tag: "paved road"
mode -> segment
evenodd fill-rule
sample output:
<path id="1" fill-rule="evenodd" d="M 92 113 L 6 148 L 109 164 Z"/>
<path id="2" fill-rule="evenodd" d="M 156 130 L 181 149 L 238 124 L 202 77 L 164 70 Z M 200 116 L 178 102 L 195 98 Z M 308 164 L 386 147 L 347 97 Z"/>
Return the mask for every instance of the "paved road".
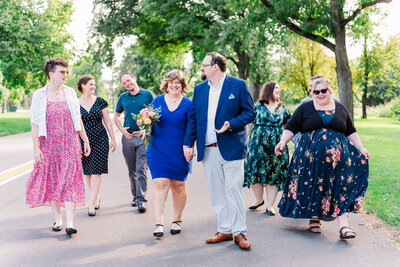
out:
<path id="1" fill-rule="evenodd" d="M 193 174 L 189 176 L 188 187 L 188 202 L 184 213 L 182 233 L 172 237 L 168 232 L 162 240 L 155 240 L 152 236 L 154 221 L 150 205 L 148 213 L 140 214 L 130 206 L 131 199 L 126 169 L 119 144 L 118 149 L 110 157 L 110 175 L 104 175 L 101 192 L 101 208 L 96 217 L 87 217 L 87 207 L 78 208 L 76 212 L 75 225 L 79 232 L 71 238 L 63 232 L 56 233 L 51 230 L 52 216 L 48 207 L 30 209 L 25 204 L 25 184 L 27 175 L 0 186 L 0 266 L 61 266 L 65 265 L 116 266 L 242 266 L 246 265 L 261 266 L 400 266 L 400 251 L 388 241 L 372 233 L 364 224 L 360 216 L 351 215 L 352 226 L 357 233 L 357 239 L 347 242 L 339 241 L 337 222 L 322 223 L 323 234 L 317 235 L 306 231 L 307 221 L 287 219 L 279 216 L 269 217 L 263 213 L 264 209 L 254 212 L 247 212 L 248 236 L 253 245 L 251 251 L 242 251 L 232 242 L 211 245 L 204 243 L 204 239 L 215 233 L 216 219 L 212 211 L 204 174 L 200 164 L 194 164 Z M 18 136 L 0 138 L 0 171 L 31 160 L 31 144 L 22 145 L 14 152 L 4 147 L 19 139 L 30 138 L 26 133 Z M 172 203 L 169 195 L 165 220 L 165 230 L 169 230 L 170 223 L 172 219 Z M 252 202 L 252 196 L 250 190 L 245 189 L 246 206 Z"/>

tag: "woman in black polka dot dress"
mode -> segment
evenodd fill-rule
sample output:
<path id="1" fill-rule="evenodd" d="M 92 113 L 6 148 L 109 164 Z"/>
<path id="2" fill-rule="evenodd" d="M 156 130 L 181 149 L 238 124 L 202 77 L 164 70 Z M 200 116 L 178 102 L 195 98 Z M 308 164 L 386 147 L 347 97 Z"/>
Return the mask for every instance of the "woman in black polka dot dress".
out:
<path id="1" fill-rule="evenodd" d="M 78 90 L 83 93 L 79 101 L 80 101 L 80 111 L 84 127 L 88 137 L 91 148 L 91 153 L 88 157 L 82 156 L 82 164 L 87 183 L 91 193 L 90 198 L 88 216 L 96 216 L 96 211 L 95 210 L 100 208 L 100 202 L 98 194 L 100 188 L 101 178 L 101 174 L 105 174 L 108 173 L 108 154 L 111 145 L 111 151 L 115 151 L 116 145 L 114 134 L 111 121 L 109 117 L 108 108 L 108 104 L 103 98 L 94 96 L 94 94 L 96 87 L 94 77 L 88 75 L 80 77 L 78 84 Z M 111 139 L 110 147 L 107 132 L 110 135 Z M 104 126 L 105 124 L 107 131 Z"/>

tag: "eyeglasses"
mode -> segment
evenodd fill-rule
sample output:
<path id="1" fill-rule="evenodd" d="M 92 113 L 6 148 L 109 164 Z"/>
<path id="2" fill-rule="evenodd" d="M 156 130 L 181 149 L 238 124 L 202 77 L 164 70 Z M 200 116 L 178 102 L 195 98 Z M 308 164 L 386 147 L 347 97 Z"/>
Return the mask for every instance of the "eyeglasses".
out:
<path id="1" fill-rule="evenodd" d="M 213 64 L 202 64 L 202 67 L 205 67 L 215 65 L 215 63 Z"/>
<path id="2" fill-rule="evenodd" d="M 323 88 L 325 89 L 317 90 L 314 89 L 313 92 L 315 95 L 319 95 L 319 93 L 325 94 L 328 90 L 328 88 Z"/>
<path id="3" fill-rule="evenodd" d="M 62 75 L 67 75 L 70 73 L 67 71 L 55 71 L 53 72 L 58 72 Z"/>

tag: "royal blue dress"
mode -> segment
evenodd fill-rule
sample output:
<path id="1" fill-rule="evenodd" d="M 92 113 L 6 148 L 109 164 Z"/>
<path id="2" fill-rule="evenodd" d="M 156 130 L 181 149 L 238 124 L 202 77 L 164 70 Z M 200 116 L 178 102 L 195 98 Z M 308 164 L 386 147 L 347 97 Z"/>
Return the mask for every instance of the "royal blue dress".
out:
<path id="1" fill-rule="evenodd" d="M 180 181 L 185 181 L 190 170 L 191 166 L 185 159 L 183 151 L 183 140 L 185 133 L 189 115 L 191 110 L 192 102 L 189 98 L 185 97 L 184 96 L 177 108 L 171 112 L 168 107 L 165 101 L 165 95 L 157 96 L 153 101 L 151 105 L 155 108 L 161 108 L 161 113 L 160 121 L 155 124 L 150 137 L 151 139 L 151 145 L 147 146 L 147 159 L 150 171 L 153 179 L 158 178 L 167 178 Z"/>

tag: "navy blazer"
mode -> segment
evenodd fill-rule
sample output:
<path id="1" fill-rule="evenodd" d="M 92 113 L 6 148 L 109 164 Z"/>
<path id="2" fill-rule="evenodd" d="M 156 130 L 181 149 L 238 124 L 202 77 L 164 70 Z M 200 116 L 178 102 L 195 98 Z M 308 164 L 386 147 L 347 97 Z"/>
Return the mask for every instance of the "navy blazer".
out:
<path id="1" fill-rule="evenodd" d="M 255 119 L 254 103 L 247 84 L 244 80 L 227 75 L 223 84 L 216 112 L 215 123 L 215 128 L 220 129 L 227 120 L 230 124 L 230 129 L 223 133 L 217 135 L 218 147 L 223 158 L 227 161 L 242 159 L 246 158 L 247 148 L 246 124 L 250 123 Z M 184 146 L 192 146 L 197 139 L 197 160 L 202 161 L 204 156 L 206 129 L 207 131 L 207 123 L 209 92 L 210 87 L 207 80 L 195 87 L 192 103 L 191 113 L 188 122 L 186 132 L 184 139 Z"/>

